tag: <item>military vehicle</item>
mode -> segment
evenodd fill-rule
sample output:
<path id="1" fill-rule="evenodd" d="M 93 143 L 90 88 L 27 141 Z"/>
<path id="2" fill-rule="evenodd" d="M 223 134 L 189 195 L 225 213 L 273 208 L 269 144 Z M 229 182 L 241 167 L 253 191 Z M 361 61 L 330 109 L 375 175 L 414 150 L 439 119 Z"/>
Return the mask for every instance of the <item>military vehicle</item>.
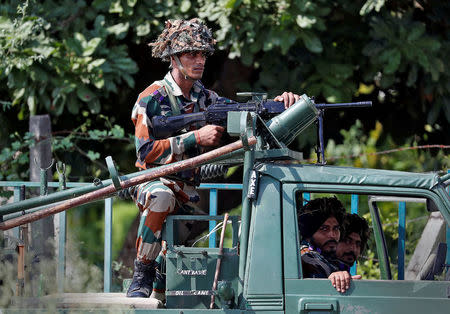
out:
<path id="1" fill-rule="evenodd" d="M 228 112 L 227 132 L 234 136 L 240 136 L 242 144 L 212 159 L 189 163 L 187 167 L 206 163 L 219 164 L 244 164 L 241 217 L 230 217 L 232 232 L 232 244 L 228 247 L 188 247 L 181 244 L 175 225 L 179 220 L 199 221 L 210 220 L 227 222 L 228 217 L 217 216 L 171 215 L 166 221 L 165 238 L 167 242 L 166 269 L 166 304 L 152 299 L 125 298 L 124 293 L 80 294 L 59 294 L 44 296 L 34 302 L 18 302 L 0 311 L 5 313 L 29 310 L 29 306 L 43 306 L 53 304 L 52 310 L 64 312 L 107 311 L 168 313 L 312 313 L 448 313 L 450 306 L 450 286 L 445 236 L 431 240 L 424 236 L 410 246 L 402 234 L 399 251 L 414 251 L 405 273 L 406 262 L 402 253 L 394 263 L 390 258 L 380 209 L 386 204 L 403 204 L 403 209 L 408 210 L 410 203 L 419 205 L 428 218 L 427 228 L 441 235 L 450 224 L 450 198 L 447 189 L 450 182 L 450 174 L 418 173 L 332 166 L 325 165 L 323 158 L 318 164 L 306 164 L 302 162 L 302 154 L 288 149 L 287 145 L 310 125 L 319 119 L 320 112 L 309 97 L 303 95 L 295 105 L 268 121 L 251 112 Z M 298 208 L 308 199 L 325 194 L 354 199 L 370 212 L 380 278 L 353 280 L 349 289 L 344 293 L 337 292 L 328 279 L 303 279 L 297 216 Z M 70 198 L 76 199 L 88 195 L 95 189 L 107 191 L 94 197 L 105 197 L 138 181 L 128 182 L 143 174 L 141 173 L 120 177 L 110 162 L 111 179 L 81 191 L 76 189 L 51 199 L 49 194 L 46 204 L 25 201 L 0 207 L 4 220 L 0 225 L 2 230 L 24 223 L 24 219 L 8 226 L 8 221 L 38 213 L 42 209 L 32 212 L 31 208 Z M 10 216 L 19 211 L 26 215 Z M 59 211 L 69 208 L 61 205 Z M 187 165 L 180 162 L 175 165 Z M 174 165 L 161 167 L 166 169 Z M 158 170 L 149 170 L 150 174 Z M 68 206 L 77 206 L 76 202 Z M 436 219 L 441 222 L 433 224 Z"/>

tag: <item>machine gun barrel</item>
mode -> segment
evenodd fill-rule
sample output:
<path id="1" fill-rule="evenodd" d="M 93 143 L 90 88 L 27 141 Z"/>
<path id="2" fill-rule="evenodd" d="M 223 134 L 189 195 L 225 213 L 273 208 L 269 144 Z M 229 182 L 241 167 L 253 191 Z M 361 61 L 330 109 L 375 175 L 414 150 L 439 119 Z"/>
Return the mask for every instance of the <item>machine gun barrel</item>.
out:
<path id="1" fill-rule="evenodd" d="M 359 107 L 371 107 L 372 105 L 372 101 L 364 101 L 360 102 L 340 103 L 331 104 L 323 103 L 319 104 L 315 104 L 316 108 L 321 109 L 328 109 L 343 108 L 354 107 L 352 108 Z"/>

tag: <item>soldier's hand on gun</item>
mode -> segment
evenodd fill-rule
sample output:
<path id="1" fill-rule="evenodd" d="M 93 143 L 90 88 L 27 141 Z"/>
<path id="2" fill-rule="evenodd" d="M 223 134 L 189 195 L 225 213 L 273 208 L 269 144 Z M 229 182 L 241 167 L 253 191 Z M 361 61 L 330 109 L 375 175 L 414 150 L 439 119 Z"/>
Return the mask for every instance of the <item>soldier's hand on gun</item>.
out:
<path id="1" fill-rule="evenodd" d="M 291 92 L 283 92 L 283 94 L 275 97 L 273 101 L 277 101 L 284 102 L 284 105 L 286 109 L 293 105 L 295 102 L 299 100 L 300 96 Z"/>
<path id="2" fill-rule="evenodd" d="M 196 131 L 197 141 L 199 145 L 204 146 L 217 146 L 219 143 L 223 133 L 225 129 L 223 127 L 215 125 L 207 125 L 203 127 Z"/>
<path id="3" fill-rule="evenodd" d="M 361 275 L 358 275 L 350 276 L 349 272 L 345 271 L 338 271 L 333 273 L 327 278 L 330 279 L 333 286 L 334 287 L 335 287 L 337 291 L 343 293 L 347 290 L 349 289 L 351 279 L 361 279 Z"/>

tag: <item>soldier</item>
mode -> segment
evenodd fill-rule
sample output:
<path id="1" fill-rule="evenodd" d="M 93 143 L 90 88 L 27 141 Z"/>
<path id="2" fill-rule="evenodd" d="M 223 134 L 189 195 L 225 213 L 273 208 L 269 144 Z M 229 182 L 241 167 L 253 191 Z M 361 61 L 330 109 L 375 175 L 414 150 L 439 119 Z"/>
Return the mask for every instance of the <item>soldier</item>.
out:
<path id="1" fill-rule="evenodd" d="M 370 232 L 368 224 L 366 220 L 356 214 L 350 214 L 346 213 L 344 217 L 342 228 L 341 238 L 337 246 L 336 253 L 337 259 L 343 263 L 344 267 L 350 269 L 362 253 L 366 247 Z"/>
<path id="2" fill-rule="evenodd" d="M 336 260 L 336 250 L 340 236 L 340 232 L 345 210 L 341 202 L 335 197 L 313 199 L 300 209 L 298 216 L 299 229 L 302 237 L 301 248 L 301 255 L 303 275 L 304 278 L 329 278 L 338 292 L 345 292 L 349 287 L 351 278 L 348 271 L 340 269 Z M 361 277 L 355 275 L 353 279 L 358 279 Z"/>
<path id="3" fill-rule="evenodd" d="M 162 80 L 154 82 L 139 95 L 132 112 L 132 120 L 135 126 L 135 141 L 137 157 L 136 166 L 141 169 L 146 169 L 160 165 L 172 163 L 201 154 L 206 147 L 217 146 L 224 131 L 223 127 L 215 125 L 193 125 L 188 129 L 169 138 L 157 140 L 152 136 L 151 116 L 164 115 L 168 116 L 203 111 L 221 98 L 213 91 L 206 89 L 200 81 L 204 72 L 206 58 L 214 52 L 215 41 L 209 28 L 196 18 L 189 20 L 170 20 L 165 23 L 165 28 L 155 42 L 151 43 L 153 57 L 159 58 L 170 63 L 170 70 Z M 171 214 L 184 204 L 195 203 L 200 199 L 195 187 L 200 183 L 198 169 L 179 172 L 174 175 L 140 185 L 130 189 L 130 194 L 142 214 L 136 242 L 137 254 L 134 264 L 134 273 L 132 282 L 127 293 L 127 297 L 149 297 L 156 277 L 161 278 L 155 270 L 160 266 L 161 255 L 161 230 L 167 215 Z M 286 109 L 299 99 L 299 95 L 285 92 L 273 100 L 284 102 Z M 159 279 L 155 281 L 155 290 L 159 288 L 160 298 L 164 297 L 164 287 Z"/>

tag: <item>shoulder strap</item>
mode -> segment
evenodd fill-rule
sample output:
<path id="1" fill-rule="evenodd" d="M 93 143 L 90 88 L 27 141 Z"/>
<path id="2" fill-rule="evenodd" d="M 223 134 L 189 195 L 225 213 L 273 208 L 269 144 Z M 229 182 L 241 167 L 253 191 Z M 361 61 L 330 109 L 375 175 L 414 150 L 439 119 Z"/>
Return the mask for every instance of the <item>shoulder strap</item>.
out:
<path id="1" fill-rule="evenodd" d="M 172 93 L 170 88 L 166 82 L 165 83 L 165 79 L 159 81 L 164 87 L 165 89 L 170 102 L 173 115 L 180 115 L 181 113 L 175 97 Z"/>

